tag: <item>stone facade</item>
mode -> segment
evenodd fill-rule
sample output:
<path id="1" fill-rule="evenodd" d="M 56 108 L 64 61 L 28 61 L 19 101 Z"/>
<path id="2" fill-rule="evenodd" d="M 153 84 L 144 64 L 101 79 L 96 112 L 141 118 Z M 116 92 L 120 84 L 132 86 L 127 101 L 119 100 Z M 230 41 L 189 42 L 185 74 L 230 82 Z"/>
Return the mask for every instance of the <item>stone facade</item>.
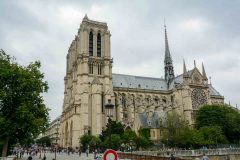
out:
<path id="1" fill-rule="evenodd" d="M 50 123 L 50 125 L 46 131 L 42 136 L 43 137 L 47 136 L 48 137 L 51 139 L 52 145 L 57 145 L 61 142 L 59 141 L 60 139 L 60 135 L 59 131 L 60 127 L 60 117 L 57 118 Z"/>
<path id="2" fill-rule="evenodd" d="M 154 141 L 160 139 L 160 132 L 157 128 L 159 118 L 165 116 L 168 111 L 175 111 L 186 118 L 192 125 L 194 122 L 194 113 L 202 104 L 224 103 L 224 99 L 208 82 L 204 67 L 202 65 L 202 73 L 196 66 L 191 70 L 187 71 L 185 63 L 183 65 L 183 74 L 176 77 L 174 76 L 173 65 L 168 45 L 166 27 L 165 30 L 165 41 L 166 45 L 165 56 L 165 79 L 158 78 L 144 77 L 130 75 L 116 74 L 112 73 L 112 65 L 113 61 L 111 56 L 110 47 L 110 32 L 106 23 L 89 20 L 87 16 L 85 16 L 75 37 L 68 50 L 67 59 L 66 75 L 64 79 L 65 83 L 63 110 L 61 117 L 60 138 L 60 146 L 65 147 L 71 147 L 75 148 L 79 147 L 79 137 L 85 134 L 99 135 L 107 124 L 107 118 L 104 107 L 110 99 L 114 106 L 113 119 L 122 123 L 127 127 L 129 127 L 137 132 L 141 128 L 151 128 L 151 136 Z"/>

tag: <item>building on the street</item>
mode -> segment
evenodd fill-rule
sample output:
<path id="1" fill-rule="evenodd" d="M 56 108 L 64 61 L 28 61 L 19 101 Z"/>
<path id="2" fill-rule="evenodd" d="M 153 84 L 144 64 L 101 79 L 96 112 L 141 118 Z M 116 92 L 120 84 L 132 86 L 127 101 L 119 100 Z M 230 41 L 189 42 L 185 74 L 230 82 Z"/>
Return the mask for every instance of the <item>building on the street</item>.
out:
<path id="1" fill-rule="evenodd" d="M 48 137 L 52 140 L 51 141 L 52 145 L 57 145 L 59 144 L 60 136 L 60 131 L 59 133 L 60 125 L 60 119 L 61 117 L 60 116 L 58 117 L 52 121 L 47 129 L 42 136 L 43 137 L 47 136 Z"/>
<path id="2" fill-rule="evenodd" d="M 183 61 L 183 73 L 175 77 L 173 61 L 170 52 L 168 41 L 166 25 L 165 28 L 165 43 L 164 74 L 164 78 L 156 78 L 112 73 L 112 68 L 113 60 L 111 56 L 110 41 L 111 34 L 106 23 L 94 21 L 85 16 L 83 19 L 77 34 L 71 44 L 66 57 L 67 61 L 66 74 L 64 78 L 65 85 L 63 111 L 61 116 L 60 143 L 61 147 L 72 147 L 74 148 L 79 146 L 79 137 L 85 134 L 99 135 L 107 124 L 107 117 L 105 111 L 105 105 L 111 102 L 114 106 L 113 115 L 112 119 L 122 123 L 127 127 L 137 131 L 141 128 L 151 128 L 151 136 L 152 140 L 158 140 L 160 137 L 160 132 L 158 128 L 158 124 L 159 118 L 164 117 L 168 111 L 175 111 L 188 120 L 190 124 L 194 123 L 195 112 L 202 104 L 224 104 L 224 98 L 208 81 L 207 75 L 203 63 L 201 69 L 197 68 L 194 60 L 194 68 L 188 69 Z"/>

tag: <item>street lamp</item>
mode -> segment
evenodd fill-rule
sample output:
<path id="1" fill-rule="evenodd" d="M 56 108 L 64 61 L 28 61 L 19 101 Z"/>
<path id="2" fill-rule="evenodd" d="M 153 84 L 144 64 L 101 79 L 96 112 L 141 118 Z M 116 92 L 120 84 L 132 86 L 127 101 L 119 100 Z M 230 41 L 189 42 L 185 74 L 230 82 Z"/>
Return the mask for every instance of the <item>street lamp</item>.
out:
<path id="1" fill-rule="evenodd" d="M 108 118 L 109 130 L 109 149 L 111 146 L 111 119 L 113 116 L 113 110 L 114 106 L 111 102 L 111 99 L 108 99 L 108 103 L 106 104 L 105 105 L 105 113 Z"/>

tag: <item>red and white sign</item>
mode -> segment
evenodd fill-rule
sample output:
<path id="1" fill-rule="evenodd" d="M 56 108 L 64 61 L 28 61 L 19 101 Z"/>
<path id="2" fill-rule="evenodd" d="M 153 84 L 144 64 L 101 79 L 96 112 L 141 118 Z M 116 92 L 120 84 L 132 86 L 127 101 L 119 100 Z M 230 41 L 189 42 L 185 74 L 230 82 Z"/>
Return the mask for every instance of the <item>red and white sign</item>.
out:
<path id="1" fill-rule="evenodd" d="M 111 160 L 118 160 L 118 156 L 115 150 L 109 149 L 105 151 L 103 156 L 103 160 L 110 160 L 109 158 L 111 157 L 114 157 L 114 159 L 111 159 Z M 108 159 L 107 159 L 108 158 Z"/>

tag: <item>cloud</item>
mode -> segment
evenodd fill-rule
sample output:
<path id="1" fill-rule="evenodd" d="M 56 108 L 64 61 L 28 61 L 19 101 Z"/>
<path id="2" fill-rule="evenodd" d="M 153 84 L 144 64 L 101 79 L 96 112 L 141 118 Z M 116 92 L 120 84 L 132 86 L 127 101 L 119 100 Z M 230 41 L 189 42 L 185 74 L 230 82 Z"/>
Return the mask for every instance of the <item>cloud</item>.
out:
<path id="1" fill-rule="evenodd" d="M 240 48 L 239 44 L 240 38 L 240 19 L 238 15 L 240 2 L 236 1 L 213 0 L 207 3 L 203 1 L 175 0 L 162 0 L 158 1 L 148 0 L 139 1 L 137 0 L 129 1 L 125 0 L 87 1 L 69 0 L 71 1 L 56 0 L 48 1 L 44 0 L 40 1 L 14 1 L 2 0 L 0 3 L 0 17 L 1 21 L 0 36 L 0 47 L 16 57 L 19 62 L 25 65 L 32 61 L 39 60 L 42 62 L 42 70 L 45 74 L 45 78 L 49 83 L 49 92 L 43 96 L 47 105 L 51 109 L 50 114 L 52 119 L 60 115 L 62 110 L 64 86 L 63 79 L 65 75 L 66 55 L 70 44 L 76 34 L 84 15 L 87 14 L 90 19 L 107 22 L 111 33 L 111 53 L 114 59 L 113 72 L 118 73 L 157 77 L 162 77 L 164 74 L 163 66 L 164 52 L 164 29 L 163 25 L 164 17 L 166 20 L 170 49 L 174 62 L 175 75 L 182 74 L 182 60 L 185 59 L 187 66 L 189 70 L 193 68 L 193 60 L 197 60 L 197 66 L 201 68 L 201 63 L 204 62 L 207 74 L 212 77 L 212 82 L 217 90 L 226 97 L 226 102 L 230 101 L 234 104 L 239 103 L 238 91 L 240 90 L 240 76 L 238 73 L 240 69 Z"/>

